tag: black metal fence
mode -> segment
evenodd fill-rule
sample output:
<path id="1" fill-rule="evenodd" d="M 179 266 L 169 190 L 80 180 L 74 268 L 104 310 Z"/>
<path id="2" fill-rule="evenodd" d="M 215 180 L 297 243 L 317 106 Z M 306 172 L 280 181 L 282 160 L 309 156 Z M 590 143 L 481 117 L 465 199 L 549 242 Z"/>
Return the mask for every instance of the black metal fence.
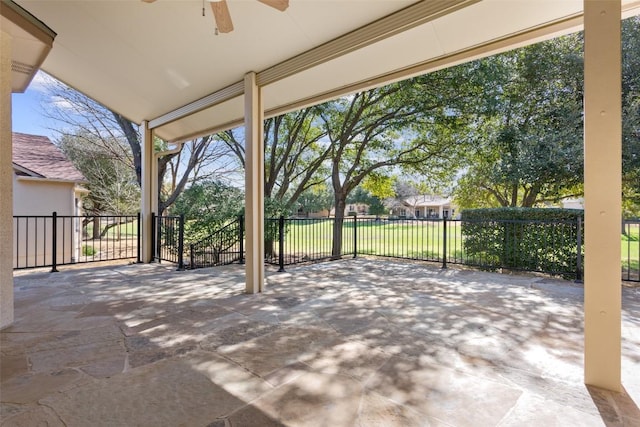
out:
<path id="1" fill-rule="evenodd" d="M 445 267 L 449 264 L 467 265 L 491 271 L 499 270 L 530 271 L 557 275 L 570 279 L 581 280 L 583 276 L 583 251 L 584 231 L 581 221 L 529 221 L 513 220 L 471 221 L 440 219 L 407 219 L 361 218 L 351 216 L 344 219 L 342 226 L 336 226 L 335 218 L 291 218 L 265 219 L 265 262 L 279 266 L 282 271 L 285 266 L 348 256 L 355 257 L 363 255 L 434 262 Z M 154 231 L 157 259 L 175 262 L 179 268 L 200 268 L 244 261 L 244 219 L 239 217 L 208 237 L 192 244 L 184 245 L 184 219 L 180 217 L 157 217 Z M 640 281 L 640 220 L 623 221 L 622 234 L 622 280 Z M 334 254 L 334 227 L 340 227 L 341 244 L 339 254 Z"/>
<path id="2" fill-rule="evenodd" d="M 166 261 L 176 263 L 179 270 L 184 269 L 184 216 L 158 216 L 154 213 L 152 216 L 152 248 L 154 249 L 153 258 L 159 262 Z"/>
<path id="3" fill-rule="evenodd" d="M 57 267 L 63 265 L 129 259 L 140 260 L 140 226 L 139 215 L 64 216 L 53 213 L 49 216 L 13 216 L 13 238 L 14 244 L 13 269 L 24 269 L 42 267 L 51 267 L 53 271 L 57 271 Z"/>
<path id="4" fill-rule="evenodd" d="M 214 233 L 204 239 L 188 245 L 188 267 L 192 269 L 230 264 L 236 262 L 242 263 L 244 259 L 244 220 L 242 216 L 236 220 L 231 222 L 219 229 Z"/>
<path id="5" fill-rule="evenodd" d="M 281 266 L 309 262 L 315 262 L 338 257 L 333 255 L 333 228 L 335 224 L 335 218 L 319 218 L 315 219 L 299 218 L 283 218 L 276 219 L 265 219 L 265 241 L 266 263 L 277 264 Z M 356 233 L 357 229 L 352 216 L 344 219 L 341 234 L 342 242 L 340 256 L 355 254 Z"/>
<path id="6" fill-rule="evenodd" d="M 512 221 L 479 221 L 475 222 L 443 219 L 392 219 L 347 217 L 342 226 L 342 244 L 339 256 L 355 256 L 364 255 L 441 263 L 444 268 L 449 264 L 463 264 L 489 270 L 505 269 L 542 272 L 580 280 L 582 276 L 582 224 L 572 222 Z M 267 262 L 282 266 L 311 261 L 318 261 L 335 257 L 332 252 L 334 219 L 282 219 L 268 219 L 264 229 L 278 229 L 277 233 L 271 232 L 273 242 L 267 245 Z"/>

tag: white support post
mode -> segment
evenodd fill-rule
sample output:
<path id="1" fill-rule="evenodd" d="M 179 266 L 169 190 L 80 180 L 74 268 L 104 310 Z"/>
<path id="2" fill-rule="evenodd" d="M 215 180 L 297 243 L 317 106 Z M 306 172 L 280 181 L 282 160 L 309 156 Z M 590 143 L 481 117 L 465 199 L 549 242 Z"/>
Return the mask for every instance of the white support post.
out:
<path id="1" fill-rule="evenodd" d="M 13 178 L 12 155 L 12 115 L 11 111 L 12 75 L 11 65 L 12 47 L 12 37 L 0 28 L 0 188 L 3 188 L 0 192 L 0 329 L 10 325 L 14 320 L 13 246 L 14 239 L 13 232 Z"/>
<path id="2" fill-rule="evenodd" d="M 620 235 L 621 207 L 621 37 L 620 33 L 621 9 L 620 0 L 584 0 L 585 58 L 584 68 L 585 74 L 584 105 L 585 111 L 584 148 L 585 226 L 585 299 L 584 303 L 585 319 L 585 383 L 614 391 L 621 391 L 621 285 L 620 266 L 621 258 Z"/>
<path id="3" fill-rule="evenodd" d="M 152 212 L 157 213 L 157 173 L 154 177 L 154 166 L 153 168 L 154 156 L 153 133 L 149 128 L 147 120 L 141 123 L 141 226 L 141 262 L 148 263 L 153 260 L 152 233 Z M 156 200 L 156 211 L 154 211 L 154 200 Z"/>
<path id="4" fill-rule="evenodd" d="M 256 293 L 262 291 L 264 282 L 264 171 L 263 108 L 261 96 L 261 88 L 257 85 L 255 73 L 251 72 L 245 76 L 245 150 L 246 154 L 245 167 L 245 214 L 246 252 L 246 293 Z"/>

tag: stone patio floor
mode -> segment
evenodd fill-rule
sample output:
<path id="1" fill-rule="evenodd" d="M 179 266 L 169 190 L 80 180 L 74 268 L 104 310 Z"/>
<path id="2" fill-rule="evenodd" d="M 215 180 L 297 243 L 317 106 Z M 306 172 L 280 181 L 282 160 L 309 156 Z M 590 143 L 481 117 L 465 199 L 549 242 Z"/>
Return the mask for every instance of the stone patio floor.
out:
<path id="1" fill-rule="evenodd" d="M 129 265 L 16 275 L 16 323 L 0 332 L 0 417 L 2 426 L 419 426 L 543 426 L 640 425 L 640 288 L 624 288 L 623 353 L 623 381 L 626 392 L 619 394 L 583 386 L 582 286 L 563 281 L 531 276 L 502 275 L 468 270 L 443 270 L 422 264 L 357 259 L 288 268 L 287 273 L 268 272 L 266 291 L 259 295 L 244 295 L 244 267 L 236 266 L 179 272 L 169 265 Z"/>

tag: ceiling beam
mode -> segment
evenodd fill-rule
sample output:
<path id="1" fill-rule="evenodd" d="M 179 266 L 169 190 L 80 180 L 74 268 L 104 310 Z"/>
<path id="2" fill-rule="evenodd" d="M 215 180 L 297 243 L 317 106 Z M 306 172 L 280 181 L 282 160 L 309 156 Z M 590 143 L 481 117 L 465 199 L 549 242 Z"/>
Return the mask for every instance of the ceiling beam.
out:
<path id="1" fill-rule="evenodd" d="M 199 99 L 150 121 L 149 122 L 149 128 L 154 129 L 198 112 L 229 100 L 236 97 L 244 94 L 244 84 L 242 81 L 233 84 Z"/>

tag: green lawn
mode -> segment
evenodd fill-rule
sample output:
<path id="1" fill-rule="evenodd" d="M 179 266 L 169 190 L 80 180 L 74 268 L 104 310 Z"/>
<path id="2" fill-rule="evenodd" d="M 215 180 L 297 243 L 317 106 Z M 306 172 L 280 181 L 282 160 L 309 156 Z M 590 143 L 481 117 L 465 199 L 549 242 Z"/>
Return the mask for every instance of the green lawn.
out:
<path id="1" fill-rule="evenodd" d="M 138 232 L 138 227 L 137 220 L 134 219 L 132 222 L 125 223 L 114 226 L 109 229 L 106 234 L 103 238 L 108 238 L 112 239 L 136 237 Z M 85 235 L 90 239 L 93 235 L 93 231 L 94 223 L 89 221 L 85 228 Z M 103 220 L 100 225 L 101 230 L 104 230 L 105 227 L 111 224 Z"/>
<path id="2" fill-rule="evenodd" d="M 625 270 L 631 270 L 638 271 L 640 268 L 640 225 L 636 224 L 627 226 L 627 235 L 622 234 L 621 243 L 622 265 Z"/>
<path id="3" fill-rule="evenodd" d="M 404 220 L 390 221 L 358 220 L 357 235 L 357 253 L 362 255 L 367 254 L 433 260 L 441 259 L 443 251 L 443 221 L 418 221 Z M 333 220 L 319 219 L 287 222 L 287 232 L 285 238 L 285 253 L 318 254 L 331 254 Z M 622 267 L 636 270 L 640 269 L 640 225 L 631 225 L 627 236 L 621 234 L 621 257 Z M 449 258 L 463 259 L 461 230 L 460 221 L 447 222 L 447 253 Z M 343 254 L 353 253 L 353 219 L 347 218 L 343 227 Z"/>
<path id="4" fill-rule="evenodd" d="M 443 223 L 436 221 L 392 221 L 358 220 L 356 233 L 358 254 L 381 255 L 422 259 L 436 259 L 442 257 L 443 249 Z M 331 253 L 333 221 L 323 219 L 312 221 L 294 221 L 288 223 L 285 239 L 285 251 L 289 253 Z M 451 222 L 447 224 L 447 252 L 451 258 L 455 252 L 460 257 L 461 242 L 460 238 L 459 223 Z M 353 253 L 354 232 L 353 219 L 347 218 L 343 227 L 343 254 Z"/>

